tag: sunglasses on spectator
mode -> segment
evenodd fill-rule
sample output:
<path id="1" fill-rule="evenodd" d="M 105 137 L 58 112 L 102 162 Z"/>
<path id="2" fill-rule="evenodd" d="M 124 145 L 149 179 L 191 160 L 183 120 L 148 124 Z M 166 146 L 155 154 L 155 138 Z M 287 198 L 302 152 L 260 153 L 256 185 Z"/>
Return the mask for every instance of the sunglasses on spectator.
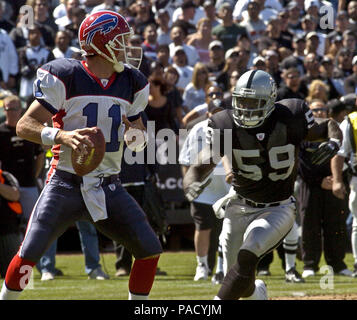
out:
<path id="1" fill-rule="evenodd" d="M 220 92 L 212 92 L 208 94 L 209 97 L 213 97 L 214 95 L 218 96 L 222 96 L 223 94 Z"/>
<path id="2" fill-rule="evenodd" d="M 287 77 L 288 79 L 292 79 L 299 78 L 299 75 L 295 74 L 291 74 L 287 75 Z"/>
<path id="3" fill-rule="evenodd" d="M 328 108 L 315 108 L 310 110 L 313 112 L 327 112 L 328 110 Z"/>

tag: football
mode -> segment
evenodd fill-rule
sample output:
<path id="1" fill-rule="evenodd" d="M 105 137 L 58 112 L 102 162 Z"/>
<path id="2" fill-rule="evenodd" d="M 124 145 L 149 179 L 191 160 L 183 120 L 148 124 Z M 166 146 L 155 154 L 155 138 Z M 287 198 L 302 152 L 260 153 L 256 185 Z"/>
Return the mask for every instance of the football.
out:
<path id="1" fill-rule="evenodd" d="M 86 175 L 92 171 L 97 168 L 103 159 L 105 153 L 105 149 L 106 145 L 104 136 L 99 127 L 95 133 L 91 133 L 87 135 L 92 143 L 93 143 L 94 147 L 89 149 L 87 155 L 80 154 L 72 150 L 71 160 L 73 168 L 77 175 L 82 176 Z"/>

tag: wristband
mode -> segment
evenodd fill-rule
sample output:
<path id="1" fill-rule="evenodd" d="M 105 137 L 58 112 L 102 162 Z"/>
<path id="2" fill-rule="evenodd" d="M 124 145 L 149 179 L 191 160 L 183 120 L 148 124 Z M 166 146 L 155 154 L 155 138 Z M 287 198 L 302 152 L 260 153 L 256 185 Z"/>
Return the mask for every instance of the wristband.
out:
<path id="1" fill-rule="evenodd" d="M 55 143 L 55 138 L 57 134 L 60 129 L 56 128 L 48 127 L 44 127 L 41 132 L 41 139 L 43 144 L 46 145 L 54 145 Z"/>

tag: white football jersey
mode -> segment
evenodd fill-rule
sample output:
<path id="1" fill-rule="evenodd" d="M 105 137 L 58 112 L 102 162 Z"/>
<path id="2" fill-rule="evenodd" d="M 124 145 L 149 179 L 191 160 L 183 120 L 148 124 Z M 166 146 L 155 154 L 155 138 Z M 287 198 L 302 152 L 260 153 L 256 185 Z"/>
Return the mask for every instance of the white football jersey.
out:
<path id="1" fill-rule="evenodd" d="M 93 176 L 103 175 L 107 176 L 119 173 L 121 165 L 124 140 L 123 138 L 125 126 L 122 122 L 122 116 L 126 115 L 130 122 L 137 119 L 148 103 L 149 85 L 145 76 L 139 71 L 126 66 L 122 73 L 114 73 L 108 81 L 102 81 L 89 71 L 84 62 L 72 59 L 57 59 L 46 64 L 37 70 L 37 78 L 34 83 L 34 96 L 42 105 L 54 115 L 52 119 L 54 127 L 69 131 L 82 128 L 98 126 L 104 134 L 106 145 L 106 150 L 104 158 L 100 165 L 88 175 Z M 58 145 L 51 148 L 54 155 L 51 166 L 68 172 L 75 173 L 71 163 L 71 155 L 72 149 L 63 145 Z"/>

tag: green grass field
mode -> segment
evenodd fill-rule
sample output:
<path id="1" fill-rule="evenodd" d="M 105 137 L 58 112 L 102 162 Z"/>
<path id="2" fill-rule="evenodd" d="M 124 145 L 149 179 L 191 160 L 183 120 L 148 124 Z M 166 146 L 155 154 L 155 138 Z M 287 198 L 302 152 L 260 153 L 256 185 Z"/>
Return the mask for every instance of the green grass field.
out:
<path id="1" fill-rule="evenodd" d="M 39 272 L 35 270 L 30 287 L 22 293 L 21 299 L 32 300 L 126 300 L 128 293 L 128 277 L 117 278 L 113 277 L 115 272 L 114 265 L 115 258 L 114 254 L 103 254 L 101 258 L 102 268 L 110 274 L 111 279 L 106 281 L 88 280 L 84 272 L 84 259 L 82 254 L 58 254 L 56 266 L 62 270 L 65 275 L 52 281 L 41 282 Z M 159 267 L 167 272 L 167 276 L 157 276 L 150 296 L 150 300 L 211 300 L 218 291 L 220 285 L 214 285 L 209 281 L 194 282 L 193 278 L 195 271 L 196 261 L 194 252 L 186 251 L 184 252 L 166 252 L 160 257 Z M 331 277 L 326 274 L 319 274 L 312 278 L 307 279 L 305 284 L 294 284 L 286 283 L 279 258 L 276 253 L 270 269 L 272 275 L 268 277 L 260 277 L 267 283 L 269 299 L 276 299 L 282 297 L 299 299 L 304 296 L 332 296 L 339 299 L 352 299 L 357 297 L 357 278 L 351 278 L 340 276 Z M 351 269 L 353 263 L 352 254 L 347 254 L 345 261 Z M 297 260 L 298 271 L 302 271 L 302 262 Z M 323 259 L 319 267 L 324 265 Z"/>

